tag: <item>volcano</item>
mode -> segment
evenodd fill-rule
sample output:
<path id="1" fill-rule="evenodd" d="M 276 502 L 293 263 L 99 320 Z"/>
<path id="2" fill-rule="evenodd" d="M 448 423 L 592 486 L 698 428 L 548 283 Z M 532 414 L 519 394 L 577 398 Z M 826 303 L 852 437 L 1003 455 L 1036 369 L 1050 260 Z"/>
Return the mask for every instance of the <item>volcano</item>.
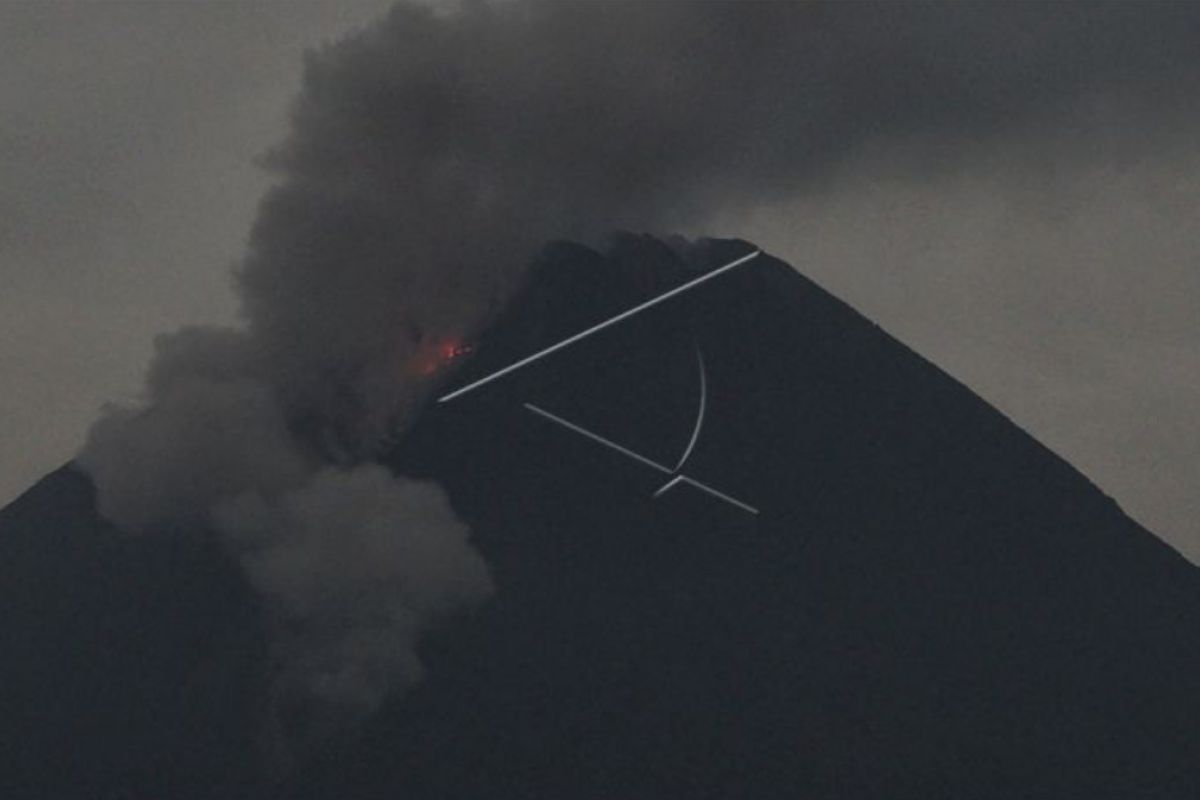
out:
<path id="1" fill-rule="evenodd" d="M 255 719 L 261 713 L 266 652 L 256 600 L 232 563 L 210 541 L 125 536 L 97 517 L 89 479 L 71 464 L 45 478 L 0 514 L 0 637 L 0 793 L 5 797 L 527 798 L 1183 798 L 1200 796 L 1200 572 L 1139 525 L 1082 475 L 960 384 L 784 263 L 740 240 L 668 241 L 627 234 L 602 251 L 564 242 L 546 247 L 508 310 L 442 376 L 443 386 L 381 460 L 396 472 L 439 481 L 492 569 L 497 589 L 491 602 L 424 640 L 425 681 L 281 779 L 266 779 L 256 766 Z M 741 259 L 743 263 L 611 325 L 605 322 Z"/>

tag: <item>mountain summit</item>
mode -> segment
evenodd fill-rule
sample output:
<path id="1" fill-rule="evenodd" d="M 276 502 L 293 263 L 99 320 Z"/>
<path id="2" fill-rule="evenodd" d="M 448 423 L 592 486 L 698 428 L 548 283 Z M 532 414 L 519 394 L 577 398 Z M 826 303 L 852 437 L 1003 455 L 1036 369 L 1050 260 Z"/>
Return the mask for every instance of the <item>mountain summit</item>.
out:
<path id="1" fill-rule="evenodd" d="M 631 316 L 605 322 L 756 251 L 741 241 L 666 242 L 630 234 L 601 252 L 566 242 L 547 246 L 512 305 L 451 369 L 443 386 L 382 461 L 398 472 L 440 482 L 493 572 L 496 596 L 482 610 L 456 620 L 424 641 L 425 681 L 389 704 L 356 735 L 331 745 L 280 783 L 255 775 L 254 719 L 261 711 L 264 649 L 255 596 L 212 542 L 125 537 L 97 517 L 88 479 L 69 466 L 49 476 L 0 514 L 0 598 L 4 601 L 0 784 L 4 796 L 369 798 L 664 797 L 956 798 L 1179 798 L 1200 796 L 1200 572 L 1134 522 L 1084 477 L 972 393 L 782 262 L 764 253 Z"/>

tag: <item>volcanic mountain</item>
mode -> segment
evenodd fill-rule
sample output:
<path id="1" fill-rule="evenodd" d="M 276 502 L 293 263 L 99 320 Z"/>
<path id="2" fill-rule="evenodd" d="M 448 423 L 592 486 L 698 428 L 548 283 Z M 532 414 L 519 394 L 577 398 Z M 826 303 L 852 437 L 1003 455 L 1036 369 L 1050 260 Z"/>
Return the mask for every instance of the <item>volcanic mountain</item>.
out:
<path id="1" fill-rule="evenodd" d="M 254 720 L 261 708 L 264 643 L 255 596 L 213 542 L 125 536 L 97 517 L 89 479 L 68 464 L 0 513 L 0 638 L 0 792 L 6 797 L 561 798 L 1183 798 L 1200 796 L 1200 575 L 1067 464 L 957 382 L 780 261 L 741 241 L 666 242 L 630 234 L 601 252 L 565 242 L 546 247 L 517 297 L 382 460 L 395 471 L 440 482 L 492 569 L 497 590 L 490 604 L 426 637 L 424 682 L 390 703 L 351 739 L 337 741 L 280 782 L 256 774 Z M 611 322 L 614 317 L 706 276 L 697 286 Z"/>

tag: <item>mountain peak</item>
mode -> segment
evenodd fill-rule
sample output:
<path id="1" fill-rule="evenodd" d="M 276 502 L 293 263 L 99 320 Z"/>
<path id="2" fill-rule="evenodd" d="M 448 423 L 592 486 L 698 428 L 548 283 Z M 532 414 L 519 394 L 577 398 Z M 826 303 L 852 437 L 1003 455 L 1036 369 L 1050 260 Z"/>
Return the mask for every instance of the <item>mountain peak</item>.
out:
<path id="1" fill-rule="evenodd" d="M 775 257 L 764 253 L 717 276 L 714 271 L 756 250 L 747 241 L 667 241 L 625 234 L 603 251 L 560 242 L 545 249 L 523 290 L 441 388 L 443 397 L 487 378 L 478 388 L 430 405 L 385 460 L 393 470 L 439 481 L 488 562 L 497 583 L 492 603 L 425 640 L 426 681 L 272 791 L 279 797 L 741 796 L 746 797 L 1185 797 L 1200 791 L 1194 720 L 1200 705 L 1200 581 L 1194 568 L 1127 517 L 1089 481 L 957 382 Z M 245 659 L 221 660 L 233 642 L 255 642 L 253 598 L 220 589 L 222 570 L 197 556 L 195 607 L 138 623 L 146 640 L 170 641 L 178 656 L 172 665 L 111 674 L 105 687 L 152 676 L 165 699 L 195 684 L 233 701 L 220 724 L 178 704 L 151 722 L 130 715 L 130 736 L 144 749 L 168 721 L 187 729 L 164 752 L 204 739 L 205 765 L 237 762 L 242 746 L 211 735 L 253 717 L 255 683 Z M 44 534 L 53 556 L 20 568 L 55 575 L 57 561 L 87 550 L 96 523 L 79 474 L 63 471 L 0 517 L 0 548 Z M 56 595 L 41 573 L 5 596 L 32 612 L 2 624 L 28 660 L 48 665 L 68 650 L 64 636 L 94 659 L 127 642 L 90 616 L 87 633 L 68 624 L 82 598 Z M 188 772 L 160 753 L 153 782 L 85 732 L 101 701 L 94 685 L 74 687 L 78 726 L 53 716 L 26 750 L 27 780 L 49 775 L 47 741 L 69 742 L 116 788 L 153 786 L 160 796 L 184 796 Z M 132 550 L 119 587 L 109 581 L 86 598 L 97 609 L 154 582 L 149 557 Z M 605 321 L 710 273 L 712 279 L 609 325 Z M 198 631 L 186 647 L 169 638 L 170 626 Z M 213 627 L 214 612 L 243 623 Z"/>

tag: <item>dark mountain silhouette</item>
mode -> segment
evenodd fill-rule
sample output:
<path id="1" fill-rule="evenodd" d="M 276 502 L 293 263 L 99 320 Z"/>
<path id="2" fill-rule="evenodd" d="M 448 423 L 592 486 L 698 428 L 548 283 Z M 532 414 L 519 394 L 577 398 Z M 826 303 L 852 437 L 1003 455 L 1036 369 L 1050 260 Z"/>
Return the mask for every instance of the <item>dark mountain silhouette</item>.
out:
<path id="1" fill-rule="evenodd" d="M 124 538 L 96 518 L 88 479 L 69 467 L 52 474 L 0 514 L 2 796 L 367 798 L 666 797 L 957 798 L 1188 798 L 1200 795 L 1200 574 L 1073 469 L 959 384 L 777 259 L 765 256 L 446 403 L 432 403 L 385 461 L 395 470 L 440 481 L 492 567 L 498 589 L 492 603 L 427 638 L 427 680 L 377 714 L 355 738 L 333 744 L 278 785 L 253 777 L 254 723 L 261 709 L 263 644 L 253 597 L 217 550 L 205 542 Z M 547 247 L 524 290 L 445 388 L 458 387 L 753 250 L 746 242 L 667 243 L 626 235 L 603 254 L 570 243 Z M 684 481 L 657 496 L 695 432 L 702 370 L 706 413 L 681 473 L 754 509 L 756 514 Z M 589 439 L 526 404 L 633 451 L 659 468 Z"/>

